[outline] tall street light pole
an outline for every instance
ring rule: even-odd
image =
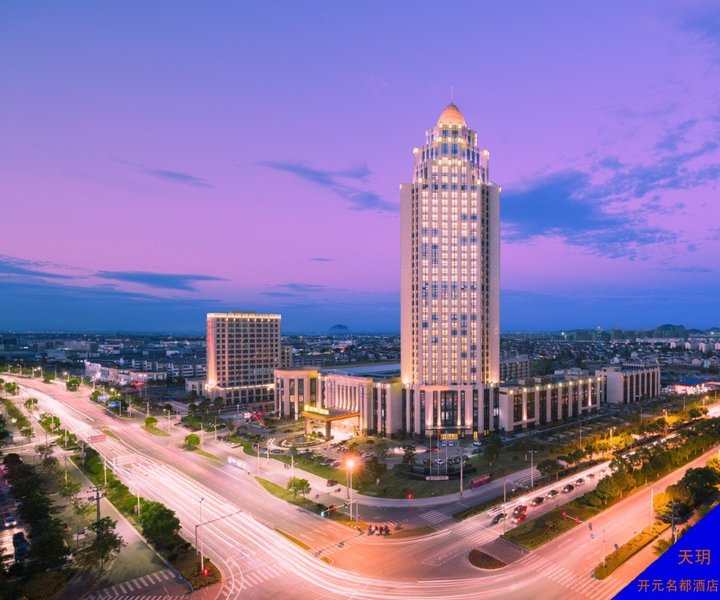
[[[198,528],[196,525],[195,534],[195,541],[196,553],[197,555],[200,551],[198,544]],[[199,501],[199,523],[202,523],[202,504],[204,500],[203,496]],[[202,557],[201,560],[202,562]]]
[[[355,459],[353,458],[348,458],[346,461],[346,478],[347,498],[349,502],[350,514],[350,520],[352,523],[353,517],[353,508],[351,496],[352,484],[352,478],[353,470],[356,464]]]

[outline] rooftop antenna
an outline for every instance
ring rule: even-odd
[[[451,86],[451,102],[454,103],[454,88],[455,87]]]

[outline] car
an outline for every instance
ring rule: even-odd
[[[326,483],[327,487],[332,487],[338,485],[338,483],[336,480],[332,479],[328,479]]]
[[[13,528],[17,525],[15,516],[9,515],[5,516],[5,517],[3,521],[4,525],[4,527],[9,528]]]
[[[554,489],[552,489],[546,493],[546,498],[551,499],[558,495],[558,491]]]
[[[517,524],[522,522],[527,518],[527,514],[523,512],[513,516],[511,520],[512,522]]]
[[[580,486],[578,485],[583,485],[585,482],[586,481],[582,478],[578,478],[575,482],[575,485]]]
[[[525,505],[519,505],[514,508],[513,513],[514,515],[518,515],[526,512],[529,506]]]
[[[575,488],[572,484],[567,484],[562,488],[562,492],[564,493],[568,493],[572,492]]]
[[[18,546],[22,544],[27,543],[24,532],[20,531],[13,534],[13,546],[17,548]]]
[[[507,515],[505,513],[501,512],[494,516],[491,522],[494,525],[505,519],[506,519]]]
[[[594,479],[596,475],[593,473],[589,473],[587,476],[588,479]]]
[[[261,447],[260,449],[259,447],[259,452],[262,453],[266,453],[268,452],[268,448],[266,447]]]
[[[275,455],[282,454],[283,454],[283,451],[281,449],[275,448],[276,449],[272,449],[270,453]]]
[[[539,497],[534,498],[531,503],[533,506],[537,506],[543,503],[545,499],[545,498],[541,496],[537,496]]]

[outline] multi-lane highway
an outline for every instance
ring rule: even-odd
[[[17,383],[39,400],[40,410],[57,415],[65,426],[86,439],[107,431],[105,440],[93,444],[133,492],[163,503],[178,513],[185,535],[193,542],[197,524],[213,521],[198,528],[199,546],[222,569],[225,578],[221,598],[247,598],[491,598],[510,595],[513,599],[588,598],[595,600],[611,598],[625,583],[612,576],[601,582],[591,578],[592,570],[614,543],[623,543],[650,520],[650,491],[638,493],[593,519],[593,532],[582,525],[529,554],[497,538],[507,524],[491,525],[488,513],[455,524],[442,513],[427,508],[422,515],[441,531],[428,537],[408,540],[362,536],[342,525],[322,519],[266,494],[249,474],[222,462],[179,449],[176,437],[153,437],[134,421],[119,419],[87,399],[88,389],[72,394],[59,385],[18,378]],[[513,562],[499,571],[478,571],[467,562],[467,554],[472,548],[484,548]],[[275,531],[278,527],[311,546],[308,552]],[[676,472],[655,485],[661,489],[678,479],[683,472]],[[314,550],[324,549],[322,561]]]

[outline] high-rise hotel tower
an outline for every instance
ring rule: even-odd
[[[401,374],[403,386],[402,418],[406,432],[424,435],[481,435],[496,428],[498,423],[499,341],[500,188],[489,180],[489,151],[478,148],[477,133],[468,127],[460,110],[452,102],[443,111],[434,127],[427,131],[424,145],[414,148],[413,182],[401,185]]]

